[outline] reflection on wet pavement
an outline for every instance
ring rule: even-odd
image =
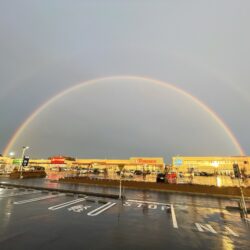
[[[238,186],[238,179],[231,178],[230,176],[223,176],[217,175],[219,176],[195,176],[191,179],[188,177],[179,177],[178,176],[177,183],[188,183],[204,185],[216,186],[220,187],[225,186]],[[105,175],[101,173],[99,174],[78,174],[72,171],[59,172],[51,171],[47,171],[47,176],[46,178],[50,180],[59,180],[60,178],[78,176],[86,177],[87,176],[91,178],[120,180],[120,176],[113,172],[108,173],[108,175]],[[141,175],[132,175],[129,177],[123,177],[122,179],[127,181],[131,180],[135,181],[139,181],[156,182],[156,174],[151,173],[145,176]],[[250,186],[250,178],[249,178],[244,181],[244,186]]]
[[[0,193],[5,197],[0,199],[0,237],[1,249],[47,249],[158,249],[250,249],[249,238],[250,228],[241,218],[239,211],[227,211],[225,206],[236,206],[236,201],[219,198],[195,196],[161,192],[130,190],[124,190],[127,200],[123,201],[97,197],[82,197],[46,194],[35,194],[30,192],[29,196],[9,196],[13,194],[17,194],[24,191],[17,189],[0,189]],[[5,182],[19,183],[24,185],[41,186],[96,192],[118,193],[118,188],[114,188],[56,183],[41,179],[9,180]]]

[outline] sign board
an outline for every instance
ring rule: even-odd
[[[179,158],[176,158],[174,161],[174,165],[177,166],[181,166],[183,164],[183,160]]]
[[[62,157],[55,157],[51,159],[51,164],[64,164],[65,163],[65,159]]]
[[[22,165],[24,167],[28,166],[29,162],[29,157],[28,156],[24,156],[23,158]]]
[[[15,165],[20,165],[22,163],[22,159],[13,159],[13,160],[12,164]]]
[[[164,164],[164,162],[163,158],[144,158],[140,157],[136,158],[134,157],[129,159],[137,164],[146,164],[150,165],[153,164],[151,165],[160,164]]]
[[[158,162],[156,160],[148,159],[137,159],[137,163],[142,164],[155,164]]]

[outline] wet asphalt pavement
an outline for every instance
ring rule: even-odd
[[[160,192],[131,190],[123,190],[127,200],[122,201],[112,199],[82,196],[70,196],[62,193],[40,192],[36,190],[31,190],[5,187],[0,189],[0,250],[11,249],[99,249],[250,249],[250,223],[244,222],[238,210],[227,210],[226,206],[238,206],[234,200]],[[46,186],[52,188],[60,188],[103,193],[118,193],[118,189],[102,187],[51,183],[50,181],[38,179],[32,180],[19,180],[11,181],[7,179],[0,179],[0,182],[9,182],[35,186]]]

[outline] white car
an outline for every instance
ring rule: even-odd
[[[86,169],[81,169],[80,172],[80,174],[84,174],[88,173],[88,170]]]
[[[129,178],[133,178],[133,173],[129,172],[122,172],[121,177]]]

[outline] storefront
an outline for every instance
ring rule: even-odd
[[[104,168],[108,170],[118,171],[119,167],[117,166],[121,166],[123,165],[125,170],[139,170],[144,171],[142,170],[156,171],[160,171],[164,170],[164,162],[163,158],[147,158],[137,157],[133,157],[127,160],[123,159],[75,159],[77,160],[71,164],[75,166],[83,168],[89,168],[89,167],[93,168],[104,169]]]
[[[244,171],[249,174],[250,174],[250,157],[246,156],[238,156],[230,157],[232,156],[218,157],[194,157],[180,156],[176,156],[172,158],[172,163],[173,167],[177,169],[180,172],[188,172],[192,171],[197,172],[204,172],[214,174],[230,175],[233,171],[233,164],[237,163],[242,171]]]

